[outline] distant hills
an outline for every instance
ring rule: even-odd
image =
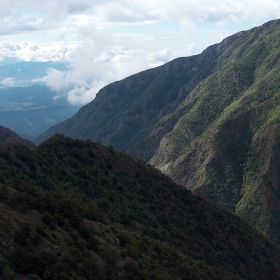
[[[228,211],[222,209],[176,184],[168,177],[149,165],[128,155],[89,141],[75,140],[59,134],[41,143],[35,150],[19,144],[0,145],[0,277],[4,279],[213,279],[257,279],[280,279],[280,250],[278,246],[264,237],[240,218]]]
[[[227,38],[220,43],[209,47],[200,55],[184,58],[179,58],[164,65],[132,76],[104,87],[92,102],[82,108],[71,118],[51,128],[36,139],[38,143],[56,133],[61,133],[75,138],[88,139],[110,145],[148,162],[170,176],[180,184],[236,213],[256,227],[259,231],[279,241],[280,237],[280,219],[279,138],[280,40],[280,20],[275,20],[253,29],[241,32]]]

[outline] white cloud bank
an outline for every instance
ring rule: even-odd
[[[161,65],[177,57],[191,55],[200,52],[209,45],[220,41],[225,37],[238,31],[258,25],[269,19],[277,19],[280,15],[280,0],[214,0],[210,1],[202,0],[168,0],[164,1],[156,0],[121,0],[117,1],[109,0],[66,0],[62,1],[52,0],[2,0],[0,12],[0,35],[2,39],[0,45],[0,65],[21,61],[61,61],[69,63],[67,72],[49,69],[47,75],[32,82],[43,82],[53,90],[66,93],[70,103],[84,105],[93,99],[100,88],[107,84],[143,70]],[[2,81],[2,86],[12,86],[17,83],[11,76]]]
[[[63,43],[43,44],[36,44],[32,42],[28,41],[22,41],[17,43],[11,42],[7,42],[3,41],[5,42],[0,42],[0,65],[9,64],[14,63],[20,61],[32,61],[36,62],[51,61],[69,61],[71,55],[78,45],[77,43],[67,44]]]

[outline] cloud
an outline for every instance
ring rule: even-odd
[[[66,0],[62,1],[50,0],[47,2],[40,0],[2,0],[0,14],[0,35],[7,34],[17,34],[37,32],[57,32],[60,28],[65,31],[64,27],[78,28],[79,22],[75,19],[86,14],[89,18],[96,19],[100,24],[113,23],[141,23],[145,24],[148,22],[173,20],[180,21],[186,17],[195,23],[230,21],[234,20],[238,21],[255,18],[255,19],[269,17],[279,17],[280,13],[280,2],[277,0],[237,0],[233,1],[225,0],[212,0],[211,2],[204,0],[190,0],[186,2],[179,0],[168,1],[152,0],[121,0],[117,1],[109,0],[97,0],[93,1],[89,0]]]
[[[212,0],[211,2],[207,0],[190,0],[186,2],[182,2],[181,0],[165,1],[155,0],[151,1],[147,0],[121,0],[119,1],[108,1],[103,5],[99,5],[94,8],[98,11],[98,16],[107,21],[116,22],[138,22],[150,20],[180,20],[186,17],[197,23],[206,22],[217,22],[229,19],[243,20],[255,17],[255,18],[272,16],[273,17],[279,16],[280,3],[276,0],[246,0],[248,1],[238,0],[233,1],[227,0]]]
[[[101,18],[105,21],[114,22],[130,22],[128,23],[137,22],[142,22],[160,20],[161,17],[158,3],[163,6],[165,5],[156,1],[156,5],[153,4],[153,1],[145,1],[141,2],[137,1],[110,1],[105,4],[96,8],[99,16]]]
[[[77,86],[72,89],[68,91],[67,95],[68,101],[72,104],[80,104],[82,105],[87,103],[93,99],[94,96],[95,98],[96,93],[99,89],[99,87],[95,88],[93,87]]]
[[[100,53],[93,52],[94,46],[91,49],[89,42],[86,46],[82,46],[73,53],[73,59],[68,66],[69,67],[68,71],[60,71],[53,69],[49,69],[46,76],[32,81],[35,82],[43,82],[51,89],[58,92],[65,92],[69,102],[73,104],[83,105],[94,99],[98,91],[105,86],[110,83],[146,69],[150,67],[146,54],[146,52],[139,50],[138,51],[121,48],[117,50],[115,47],[104,46],[104,47]]]
[[[151,67],[155,67],[167,62],[176,57],[196,54],[212,43],[216,43],[225,37],[235,32],[236,25],[243,21],[249,20],[258,25],[258,20],[265,18],[275,18],[280,16],[280,2],[276,0],[237,0],[233,1],[225,0],[214,0],[210,2],[205,0],[168,0],[164,1],[156,0],[121,0],[117,1],[109,0],[66,0],[62,1],[52,0],[45,1],[41,0],[2,0],[0,14],[0,35],[2,39],[0,45],[0,65],[22,61],[63,61],[68,63],[68,71],[49,69],[46,76],[31,82],[43,82],[58,94],[66,94],[70,103],[84,105],[92,100],[100,89],[109,83],[123,78]],[[12,78],[2,81],[1,86],[12,86],[19,82]],[[214,31],[209,31],[209,23]],[[165,23],[161,29],[156,29]]]
[[[47,75],[41,78],[37,78],[32,80],[31,82],[36,84],[37,83],[44,83],[53,91],[62,92],[66,90],[69,87],[70,83],[67,76],[67,72],[63,71],[61,71],[51,68],[50,67],[47,71]]]
[[[0,82],[0,89],[12,87],[23,87],[30,86],[30,81],[26,80],[17,80],[16,77],[8,77],[6,78],[1,81]]]
[[[137,42],[128,38],[115,38],[105,29],[100,29],[95,26],[94,22],[90,22],[78,28],[78,36],[80,43],[70,54],[68,62],[68,71],[60,71],[49,68],[46,76],[32,80],[33,84],[37,82],[44,83],[52,90],[66,94],[69,101],[73,104],[83,105],[91,101],[99,90],[106,85],[117,80],[119,80],[138,72],[150,68],[149,60],[155,60],[155,53],[153,58],[147,56],[147,51],[141,41]],[[165,56],[162,52],[161,56]]]
[[[16,85],[16,82],[14,77],[8,77],[4,79],[0,82],[0,88],[13,87]]]
[[[152,67],[156,67],[161,65],[167,62],[171,59],[172,55],[169,49],[164,49],[162,50],[157,52],[149,53],[147,56],[149,63],[150,66]]]
[[[19,43],[5,42],[0,42],[0,65],[8,64],[13,63],[20,61],[69,61],[71,55],[77,47],[79,45],[76,43],[71,43],[73,44],[65,43],[45,44],[37,45],[32,42],[28,42],[24,41]]]
[[[45,123],[50,126],[55,125],[57,123],[55,119],[52,119],[45,117]]]

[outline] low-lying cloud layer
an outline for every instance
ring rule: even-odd
[[[143,70],[161,65],[177,57],[192,55],[200,52],[209,45],[220,41],[225,37],[246,27],[252,27],[273,18],[278,18],[280,14],[280,2],[276,0],[250,0],[244,1],[214,0],[210,2],[205,0],[187,1],[175,0],[171,1],[147,0],[122,0],[118,1],[108,0],[67,0],[63,1],[51,0],[47,1],[39,0],[2,0],[0,14],[0,35],[2,39],[0,45],[0,65],[23,61],[59,61],[69,63],[66,71],[60,71],[50,68],[45,76],[35,79],[33,83],[39,82],[44,83],[53,90],[67,95],[70,103],[84,105],[92,100],[100,88],[107,84]],[[15,77],[8,77],[2,81],[1,86],[14,86],[21,81],[16,81]]]

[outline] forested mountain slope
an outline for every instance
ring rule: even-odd
[[[280,242],[280,169],[279,141],[280,37],[280,20],[275,20],[248,31],[240,32],[207,49],[200,55],[175,60],[160,67],[139,73],[121,81],[109,85],[101,90],[93,101],[84,107],[73,117],[57,126],[53,127],[37,140],[42,140],[57,132],[77,138],[89,139],[110,145],[119,150],[123,150],[150,163],[171,177],[178,183],[238,214],[249,222],[261,232]]]
[[[125,154],[89,141],[75,140],[60,135],[56,135],[32,150],[21,144],[0,145],[0,271],[2,278],[11,279],[14,275],[24,280],[29,274],[29,279],[265,279],[280,279],[280,251],[278,246],[267,239],[235,215],[193,194],[188,190],[178,185],[154,168]]]
[[[280,74],[280,21],[275,21],[255,30],[247,37],[242,39],[242,44],[232,47],[237,54],[242,50],[242,57],[221,70],[210,76],[201,83],[196,88],[173,114],[165,118],[167,119],[175,116],[179,119],[171,131],[163,137],[159,148],[151,161],[156,167],[168,174],[177,182],[210,199],[215,201],[240,215],[262,232],[280,241],[280,212],[279,147]]]

